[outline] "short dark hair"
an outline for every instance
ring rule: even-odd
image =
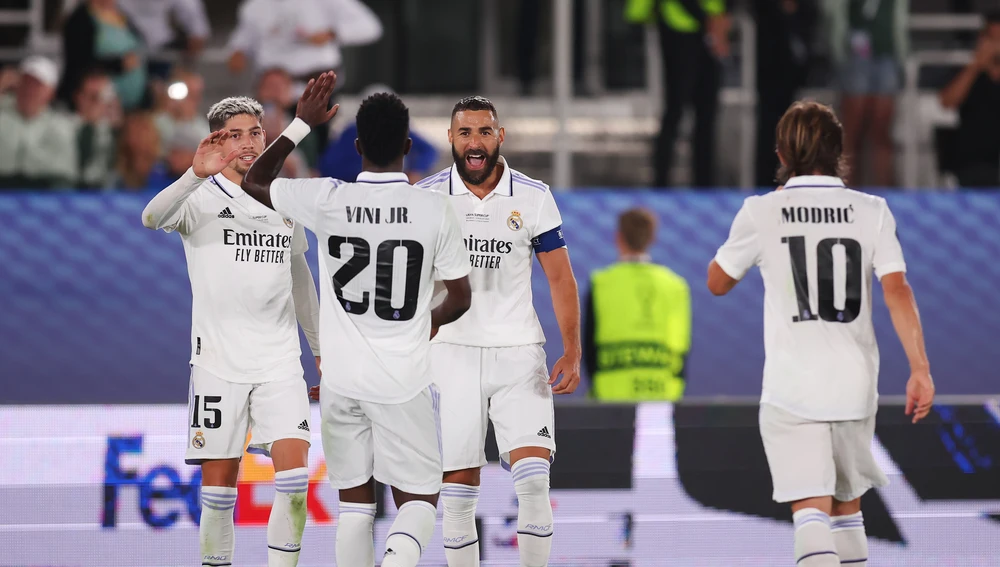
[[[263,107],[255,100],[249,97],[240,96],[226,98],[218,102],[211,106],[207,114],[210,130],[214,132],[223,128],[228,121],[236,116],[245,115],[253,116],[258,122],[262,119],[264,114]]]
[[[1000,24],[1000,10],[995,9],[983,12],[983,17],[984,27],[995,24]]]
[[[364,157],[376,166],[385,167],[403,155],[404,147],[409,136],[409,110],[397,95],[383,92],[371,95],[362,102],[356,116],[357,136]]]
[[[465,111],[478,111],[487,110],[491,112],[494,118],[498,120],[498,114],[494,104],[488,98],[477,95],[464,98],[458,101],[453,108],[451,115],[452,119],[458,112]]]
[[[654,240],[657,223],[657,217],[650,211],[643,208],[633,208],[622,213],[618,220],[618,230],[627,247],[634,252],[645,253]]]
[[[800,101],[794,103],[781,118],[776,128],[777,150],[784,163],[778,172],[778,180],[782,185],[794,176],[817,174],[844,178],[849,174],[843,152],[843,128],[835,113],[829,106],[813,101]]]

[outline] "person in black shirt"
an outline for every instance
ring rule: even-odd
[[[1000,11],[986,14],[984,27],[980,34],[974,58],[940,93],[940,103],[946,108],[958,110],[960,121],[957,131],[954,172],[962,187],[994,187],[1000,184]]]

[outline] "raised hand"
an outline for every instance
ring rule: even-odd
[[[330,100],[336,84],[336,74],[332,71],[321,74],[318,78],[309,81],[297,105],[296,112],[296,117],[302,120],[311,127],[315,127],[332,119],[339,109],[339,105],[335,105],[332,109],[327,109]]]
[[[221,172],[227,166],[241,153],[238,147],[227,153],[225,149],[225,143],[231,135],[226,131],[220,130],[212,133],[200,142],[195,155],[192,166],[195,174],[200,178],[206,178]]]

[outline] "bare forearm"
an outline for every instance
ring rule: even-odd
[[[578,287],[575,277],[571,274],[550,282],[551,293],[554,311],[563,341],[564,351],[569,352],[581,353],[581,320]]]
[[[456,294],[449,292],[444,301],[437,308],[433,309],[431,315],[432,327],[436,328],[453,322],[457,320],[468,311],[469,304]]]
[[[929,363],[926,352],[922,327],[916,302],[911,288],[907,285],[905,288],[885,294],[885,299],[896,332],[907,356],[911,371],[929,370]]]
[[[978,77],[980,71],[974,64],[970,64],[963,69],[956,78],[943,89],[940,95],[940,103],[946,108],[954,109],[964,103],[972,86]]]
[[[278,176],[287,158],[294,150],[296,145],[293,141],[282,135],[269,146],[257,159],[244,176],[241,186],[246,193],[262,204],[273,209],[270,196],[270,185]]]

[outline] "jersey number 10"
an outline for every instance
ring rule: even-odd
[[[861,308],[862,298],[862,248],[856,240],[844,238],[828,238],[820,241],[816,248],[816,262],[818,285],[818,319],[828,322],[849,323],[857,318]],[[798,315],[792,317],[793,322],[818,320],[811,310],[805,241],[805,236],[782,237],[782,243],[788,243],[791,262],[791,266],[798,307]],[[844,293],[844,310],[838,310],[834,303],[834,265],[833,250],[836,245],[844,246],[846,279]]]
[[[376,253],[376,263],[374,312],[381,319],[389,321],[408,321],[414,317],[417,305],[424,251],[420,242],[412,240],[385,240],[378,245]],[[363,238],[353,237],[330,236],[328,240],[329,255],[335,258],[341,258],[341,244],[350,244],[353,248],[353,255],[332,277],[336,296],[346,312],[353,315],[362,315],[369,310],[369,291],[362,292],[362,301],[349,301],[343,297],[343,287],[362,272],[370,263],[371,252],[369,243]],[[395,308],[391,305],[394,268],[394,256],[396,249],[401,247],[406,250],[406,267],[402,306]]]

